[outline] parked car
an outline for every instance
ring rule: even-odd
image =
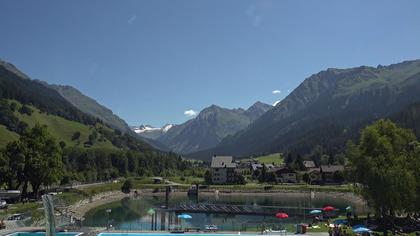
[[[206,225],[205,227],[205,231],[208,232],[213,232],[218,231],[218,226],[214,225]]]
[[[7,208],[7,202],[4,200],[0,200],[0,209],[3,209]]]
[[[13,214],[12,216],[8,217],[8,219],[9,221],[22,220],[24,219],[24,216],[21,214]]]

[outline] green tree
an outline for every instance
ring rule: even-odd
[[[2,150],[0,153],[0,188],[7,184],[8,172],[8,165],[9,167],[8,159],[4,156]]]
[[[132,179],[126,179],[121,188],[121,191],[124,193],[130,193],[131,189],[133,188],[133,184],[131,180]]]
[[[303,159],[301,155],[299,154],[298,153],[294,162],[294,169],[297,170],[304,170],[305,168],[303,164]]]
[[[33,128],[26,132],[20,137],[21,141],[25,146],[27,152],[25,154],[25,174],[31,184],[34,194],[37,195],[40,186],[45,185],[47,186],[60,180],[62,176],[63,165],[62,165],[60,149],[55,140],[47,131],[47,127],[36,124]]]
[[[64,141],[60,141],[59,144],[61,149],[64,149],[66,147],[66,143]]]
[[[3,153],[3,161],[4,165],[1,172],[3,173],[4,179],[7,183],[6,184],[8,189],[19,189],[22,183],[27,179],[25,173],[25,157],[24,153],[26,152],[26,148],[20,140],[8,143]]]
[[[82,134],[78,131],[77,131],[75,132],[74,132],[71,139],[72,139],[72,141],[76,140],[80,140],[79,139],[81,135]]]
[[[413,212],[420,212],[420,161],[420,143],[418,142],[413,142],[409,145],[411,146],[411,150],[409,158],[409,161],[406,163],[409,169],[414,173],[416,181],[416,200],[414,201],[414,205],[412,211]]]
[[[285,161],[285,165],[288,167],[291,167],[293,163],[294,158],[293,157],[292,153],[289,152],[286,157]]]
[[[418,192],[419,185],[416,181],[416,174],[418,182],[418,174],[412,164],[420,162],[420,156],[416,154],[412,144],[417,142],[414,135],[411,131],[397,127],[395,124],[388,120],[380,120],[362,130],[360,142],[357,146],[349,141],[346,154],[349,159],[353,174],[354,179],[362,185],[362,194],[366,199],[374,208],[378,216],[382,216],[382,220],[393,219],[397,211],[403,211],[408,212],[415,209],[415,203],[418,198],[416,195],[416,187]]]
[[[309,184],[310,182],[310,177],[308,173],[304,173],[302,177],[302,179],[305,183]]]
[[[26,105],[23,105],[19,110],[19,111],[21,114],[25,114],[29,116],[31,115],[33,111],[31,111],[33,110]]]
[[[30,184],[35,195],[36,196],[41,185],[49,185],[57,182],[61,179],[62,171],[62,162],[59,148],[55,141],[48,132],[46,126],[42,126],[37,123],[32,129],[28,130],[22,135],[18,141],[15,141],[8,144],[4,152],[7,161],[8,188],[19,188],[23,183],[22,191],[22,195],[25,196]]]
[[[10,110],[13,112],[15,112],[17,108],[17,103],[13,102],[10,104]]]
[[[206,184],[212,184],[212,175],[210,171],[208,170],[207,170],[204,175],[204,180]]]
[[[259,183],[260,182],[264,182],[266,181],[267,173],[267,169],[265,164],[263,164],[262,167],[261,172],[258,178]]]

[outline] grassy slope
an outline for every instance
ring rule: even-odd
[[[257,160],[261,163],[266,164],[270,164],[274,162],[276,165],[280,165],[283,164],[283,158],[281,153],[273,153],[275,154],[264,155],[266,156],[261,156],[254,158]]]
[[[44,125],[47,125],[49,131],[54,138],[56,138],[57,142],[61,141],[65,142],[67,146],[78,146],[83,147],[83,143],[87,141],[90,134],[94,131],[94,127],[90,127],[86,125],[74,121],[70,121],[58,116],[41,113],[35,107],[31,107],[33,113],[29,116],[25,114],[21,114],[16,110],[14,114],[20,120],[26,123],[31,127],[32,127],[37,123]],[[5,145],[10,139],[10,137],[18,138],[18,135],[14,133],[9,131],[3,126],[0,129],[0,145]],[[99,148],[115,148],[110,141],[106,140],[105,142],[96,141],[93,146]],[[78,131],[81,133],[79,141],[76,140],[72,141],[71,139],[73,134]],[[18,105],[19,108],[22,105],[16,101],[15,101]],[[7,137],[9,138],[3,138],[3,136]]]
[[[0,124],[0,148],[5,147],[7,143],[15,140],[18,139],[18,135],[15,133],[8,130],[5,126]]]

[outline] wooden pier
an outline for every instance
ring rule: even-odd
[[[262,206],[242,205],[220,204],[198,203],[199,204],[183,203],[175,207],[166,209],[168,211],[179,213],[196,213],[219,214],[225,214],[248,215],[273,216],[279,211],[288,213],[294,216],[309,216],[309,211],[313,210],[313,208],[291,207],[267,206]]]

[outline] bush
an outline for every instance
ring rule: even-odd
[[[80,138],[81,134],[79,131],[77,131],[73,133],[72,137],[72,141],[77,140]]]
[[[306,183],[309,184],[310,182],[310,177],[308,173],[306,173],[302,176],[302,180]]]
[[[10,110],[13,112],[15,112],[17,108],[17,103],[13,102],[10,104]]]
[[[127,179],[123,184],[121,188],[121,190],[122,192],[128,194],[126,193],[130,193],[132,188],[133,188],[133,184],[131,180],[129,179]]]
[[[210,171],[208,170],[207,170],[204,175],[204,180],[205,184],[212,184],[212,175]]]
[[[340,171],[336,171],[335,173],[334,171],[333,177],[334,181],[339,183],[344,182],[345,178],[344,173]]]
[[[33,111],[32,110],[32,109],[25,105],[23,105],[19,110],[19,111],[21,114],[25,114],[29,116],[31,115]]]

